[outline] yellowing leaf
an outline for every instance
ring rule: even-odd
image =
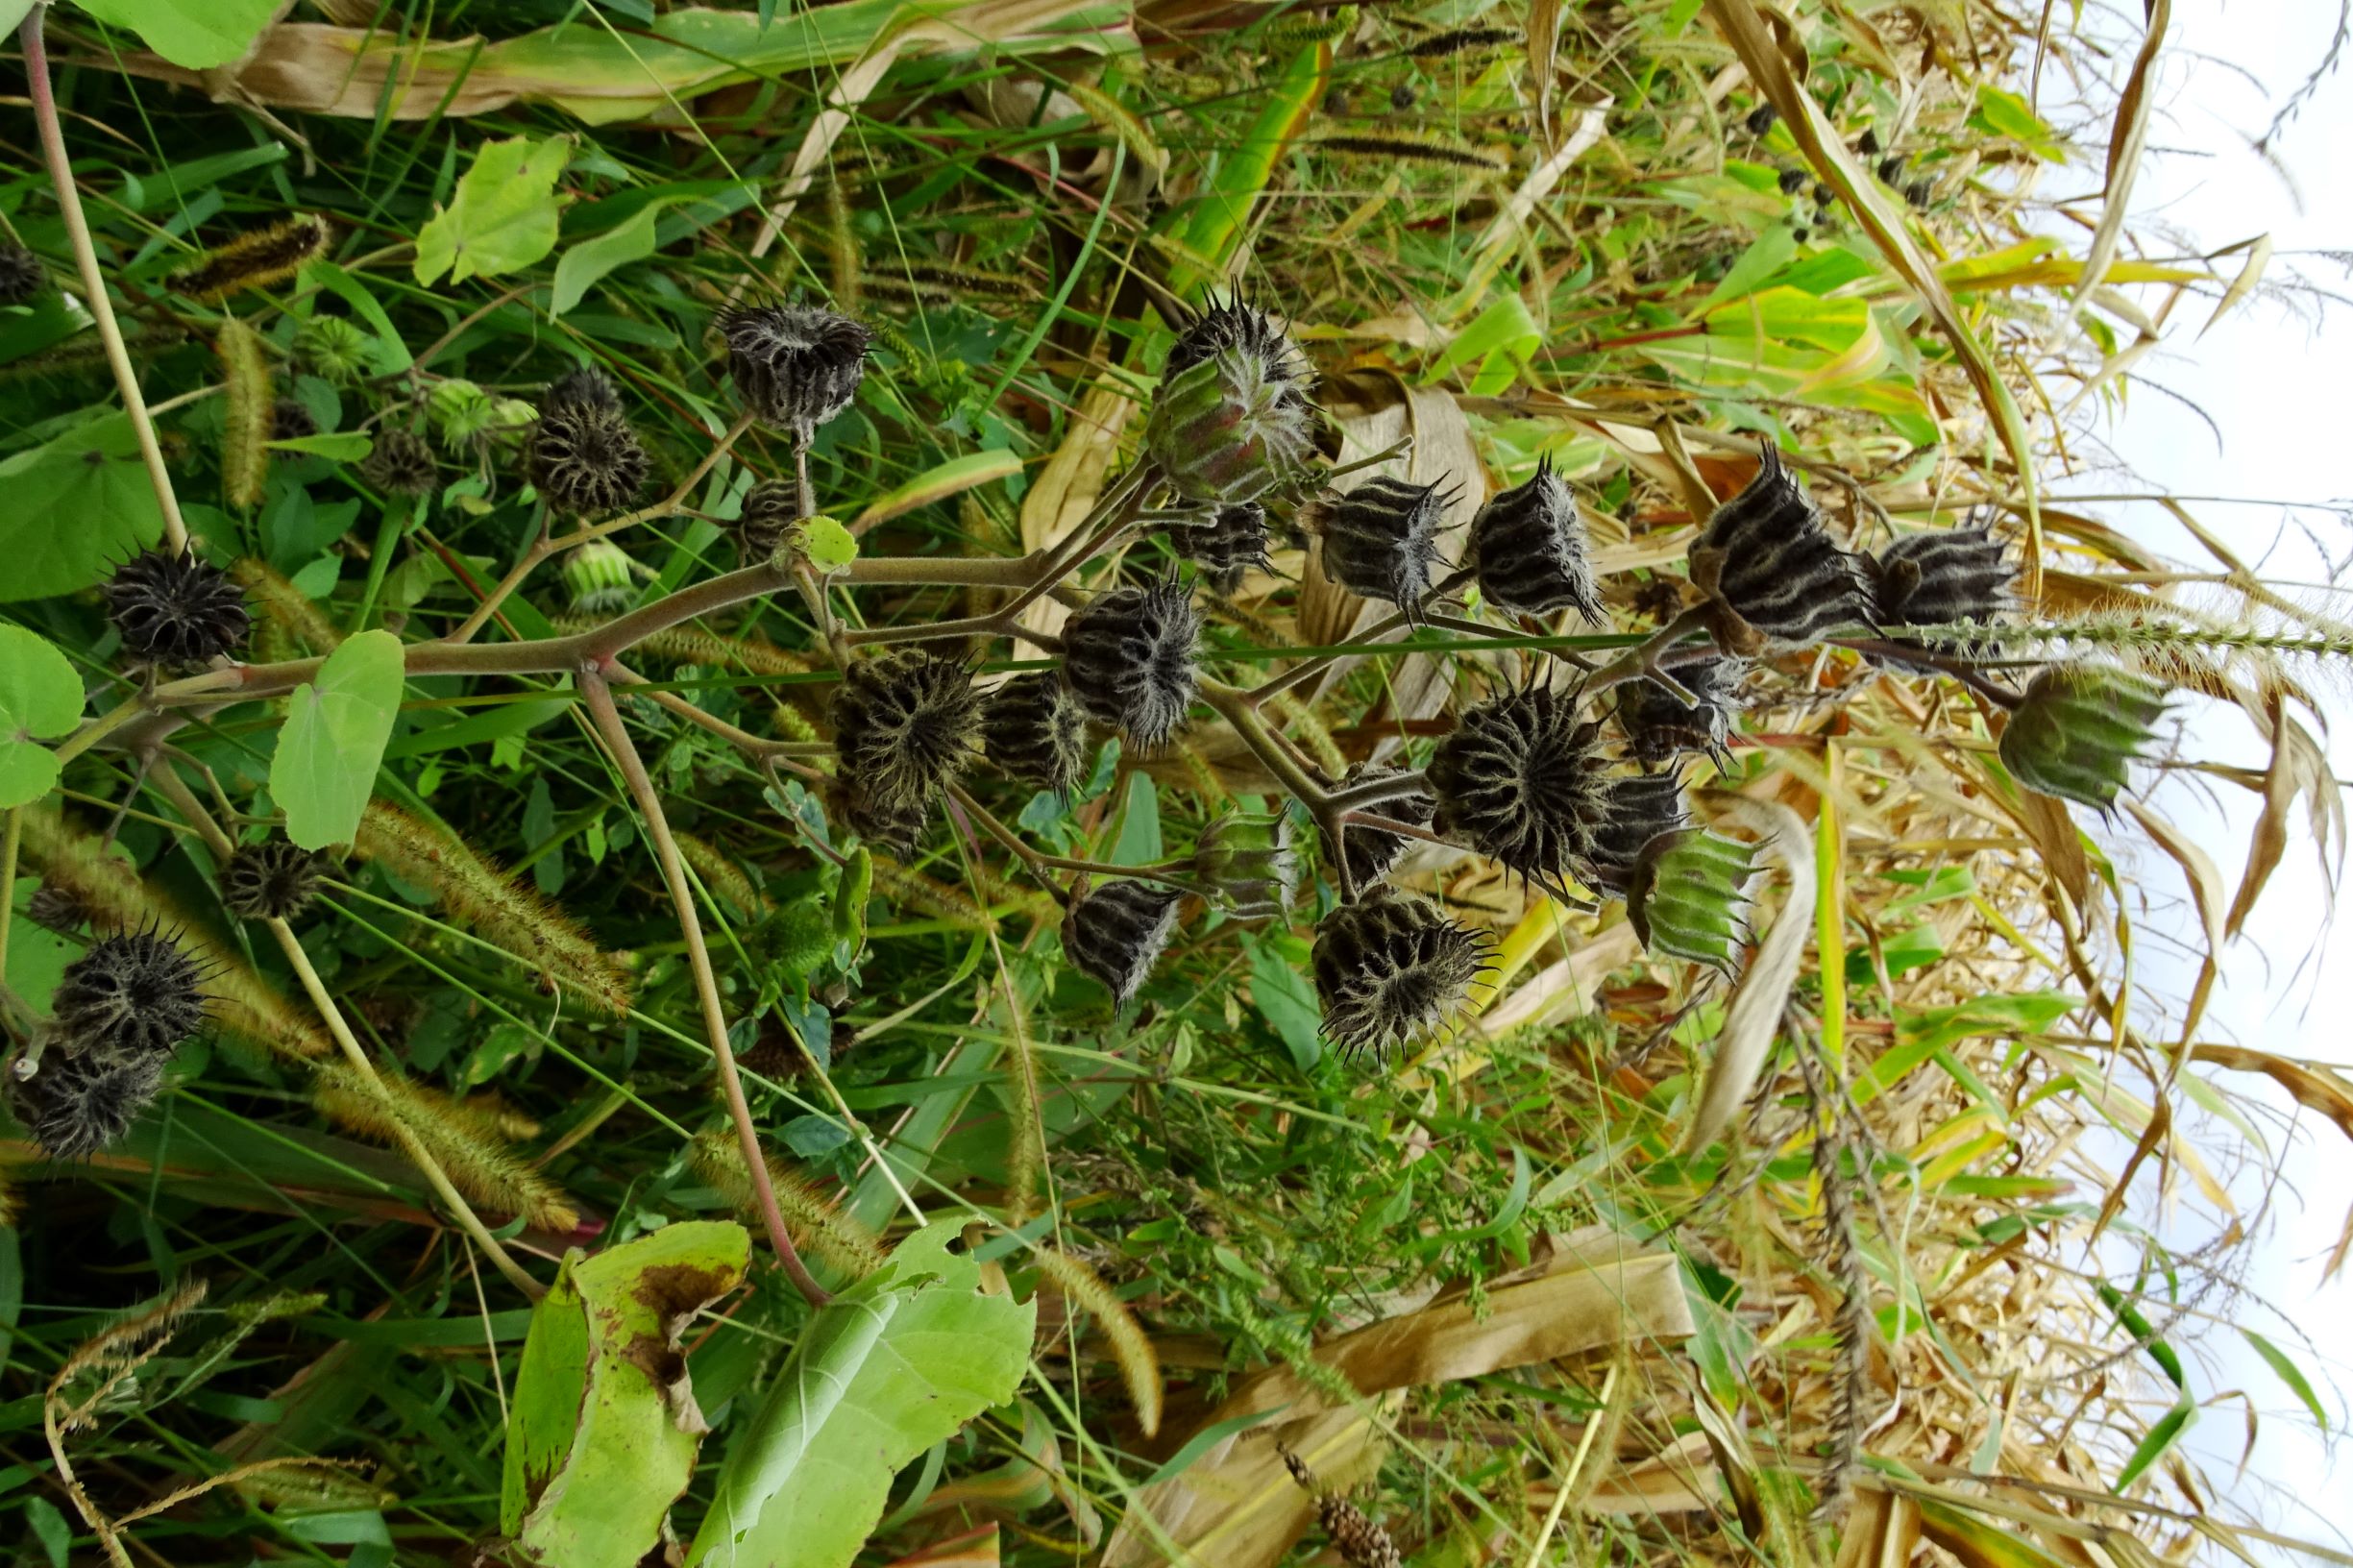
[[[521,137],[493,142],[480,149],[448,204],[419,233],[413,270],[418,281],[430,285],[446,274],[452,282],[512,272],[538,262],[552,251],[558,237],[559,206],[554,197],[554,183],[570,161],[570,138],[555,137],[534,142]]]

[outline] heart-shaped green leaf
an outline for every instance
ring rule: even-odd
[[[287,837],[300,847],[317,849],[352,841],[371,794],[402,695],[404,664],[399,640],[386,630],[375,629],[353,635],[324,662],[314,681],[296,689],[271,768],[270,791],[285,814]]]
[[[0,808],[14,808],[39,798],[56,784],[61,766],[53,752],[36,741],[64,735],[78,724],[84,709],[84,691],[71,664],[56,648],[31,630],[0,623]]]

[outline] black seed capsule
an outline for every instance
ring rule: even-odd
[[[88,906],[77,892],[61,884],[44,880],[27,900],[25,915],[35,923],[61,934],[76,934],[89,923],[91,916]]]
[[[1430,904],[1385,889],[1366,900],[1335,910],[1316,931],[1311,966],[1322,1008],[1322,1035],[1346,1056],[1369,1050],[1380,1056],[1440,1026],[1460,1009],[1480,973],[1488,967],[1490,942],[1486,935],[1454,922]]]
[[[241,588],[223,571],[194,555],[151,549],[127,560],[101,588],[112,623],[120,633],[126,653],[136,661],[166,666],[198,664],[232,652],[245,641],[251,624]]]
[[[117,1057],[167,1057],[204,1022],[204,999],[197,964],[173,941],[151,930],[110,936],[94,943],[65,968],[52,999],[52,1013],[61,1037],[70,1049]]]
[[[437,487],[437,463],[428,439],[415,431],[389,428],[376,433],[373,449],[360,467],[361,477],[373,487],[390,496],[417,497],[428,495]]]
[[[1654,766],[1684,753],[1705,754],[1728,768],[1728,744],[1739,707],[1739,689],[1747,669],[1740,661],[1724,657],[1675,666],[1671,674],[1698,701],[1688,704],[1658,683],[1644,678],[1620,688],[1616,718],[1633,757]]]
[[[1323,533],[1322,563],[1327,576],[1362,597],[1387,601],[1417,616],[1439,560],[1436,540],[1451,496],[1434,483],[1420,486],[1396,478],[1373,478],[1347,493],[1326,499],[1318,508]]]
[[[754,484],[745,495],[735,526],[743,558],[748,563],[765,560],[790,540],[800,520],[797,482],[789,479],[767,479]]]
[[[1794,242],[1802,245],[1807,242],[1810,237],[1810,231],[1803,227],[1793,227],[1792,237]]]
[[[306,909],[316,896],[325,869],[319,856],[281,837],[238,847],[221,870],[220,888],[223,906],[233,915],[252,919],[293,919]]]
[[[1401,83],[1391,89],[1389,100],[1393,110],[1402,112],[1411,110],[1414,106],[1416,99],[1414,89],[1410,84]]]
[[[1196,657],[1200,622],[1186,587],[1173,580],[1147,586],[1130,585],[1109,591],[1071,617],[1064,631],[1065,679],[1091,718],[1120,730],[1134,744],[1150,749],[1164,745],[1183,727],[1197,688]]]
[[[1572,490],[1552,469],[1548,456],[1529,480],[1491,499],[1472,520],[1469,538],[1469,559],[1485,598],[1501,609],[1544,616],[1573,605],[1589,622],[1603,623],[1606,613],[1588,559],[1586,533]]]
[[[1798,644],[1809,643],[1835,629],[1869,620],[1869,595],[1857,561],[1834,543],[1812,501],[1783,466],[1777,450],[1768,443],[1760,448],[1761,469],[1749,486],[1712,514],[1700,545],[1718,558],[1716,588],[1728,605],[1766,637]]]
[[[1934,195],[1934,183],[1930,179],[1923,178],[1912,182],[1904,187],[1903,195],[1907,203],[1915,208],[1925,209],[1932,202]]]
[[[1749,112],[1744,121],[1745,127],[1751,135],[1760,136],[1766,135],[1777,120],[1777,110],[1770,102],[1759,104]]]
[[[1204,507],[1205,521],[1169,527],[1165,535],[1174,551],[1200,567],[1203,578],[1220,593],[1232,593],[1251,567],[1271,571],[1267,522],[1263,507],[1256,502]]]
[[[1880,152],[1881,143],[1874,128],[1866,127],[1859,135],[1856,145],[1859,153],[1866,157],[1875,157]]]
[[[762,422],[805,438],[847,407],[862,380],[872,333],[866,325],[825,308],[772,306],[737,308],[722,316],[718,327],[727,346],[731,378],[744,406]]]
[[[541,400],[540,415],[527,437],[527,466],[531,482],[558,515],[583,517],[619,509],[633,502],[642,488],[649,469],[648,454],[620,406],[617,391],[602,372],[587,367],[556,382]]]
[[[28,305],[47,288],[47,272],[37,257],[26,247],[11,242],[0,242],[0,306]]]
[[[1242,301],[1237,293],[1221,303],[1213,298],[1203,311],[1179,334],[1163,366],[1162,385],[1168,385],[1186,370],[1231,351],[1252,359],[1267,381],[1303,384],[1307,375],[1306,360],[1285,328],[1271,312]]]
[[[1411,842],[1398,834],[1353,824],[1345,831],[1343,856],[1352,882],[1361,891],[1380,882]],[[1374,814],[1426,828],[1432,822],[1436,803],[1426,792],[1417,792],[1366,808]],[[1367,762],[1353,764],[1339,779],[1342,789],[1400,774],[1401,770],[1385,764]]]
[[[163,1062],[160,1057],[111,1057],[93,1052],[71,1054],[53,1048],[35,1076],[10,1085],[12,1108],[43,1153],[55,1161],[88,1158],[118,1142],[160,1090]]]
[[[902,650],[853,663],[846,673],[828,709],[838,758],[837,775],[850,824],[861,836],[902,846],[918,836],[939,793],[971,763],[978,739],[981,704],[964,663],[919,650]]]
[[[1837,194],[1833,186],[1826,182],[1816,183],[1813,191],[1813,198],[1817,207],[1826,211],[1836,205]]]
[[[1781,171],[1778,178],[1778,188],[1783,195],[1794,195],[1804,186],[1807,178],[1804,169],[1793,168]]]
[[[1121,878],[1104,880],[1075,896],[1061,927],[1065,955],[1076,968],[1102,983],[1112,992],[1116,1006],[1125,1007],[1134,997],[1165,949],[1175,925],[1182,894],[1174,890],[1147,882]]]
[[[304,404],[294,398],[281,398],[273,402],[270,416],[269,440],[298,439],[317,433],[318,428],[315,418]]]
[[[1080,784],[1089,757],[1086,711],[1056,671],[1021,674],[986,698],[980,718],[980,733],[987,759],[1009,777],[1066,797]]]
[[[1891,155],[1879,161],[1875,171],[1879,180],[1884,184],[1894,186],[1901,180],[1904,170],[1904,160],[1901,155]]]
[[[2012,608],[2009,588],[2016,575],[2002,542],[1984,527],[1921,531],[1901,537],[1882,549],[1871,562],[1875,590],[1875,619],[1882,626],[1927,625],[1958,622],[1989,623],[1999,619]]]
[[[1589,850],[1604,802],[1600,757],[1595,746],[1599,726],[1580,722],[1573,698],[1540,686],[1507,695],[1468,710],[1434,750],[1427,774],[1436,804],[1434,826],[1531,880],[1556,886]]]
[[[1606,782],[1601,817],[1581,870],[1588,886],[1622,892],[1628,887],[1642,850],[1656,837],[1687,827],[1690,821],[1681,781],[1674,772],[1615,777]]]

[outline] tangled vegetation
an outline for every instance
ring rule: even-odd
[[[2114,392],[2160,319],[2131,290],[2237,304],[2263,271],[2145,254],[2122,227],[2155,34],[2100,113],[2038,101],[2038,62],[2096,53],[2035,9],[1775,9],[1747,0],[1363,9],[1081,0],[856,0],[809,10],[89,0],[21,23],[31,115],[0,196],[0,434],[13,570],[0,576],[0,1001],[9,1034],[1,1509],[48,1561],[1214,1565],[1739,1560],[2049,1568],[2280,1543],[2199,1475],[2179,1442],[2207,1395],[2174,1343],[2226,1259],[2173,1257],[2125,1208],[2136,1184],[2215,1183],[2183,1120],[2258,1072],[2353,1136],[2353,1090],[2323,1066],[2200,1039],[2205,991],[2297,824],[2341,848],[2343,817],[2300,669],[2353,654],[2353,634],[2230,557],[2192,581],[2096,520],[2047,504],[2083,402]],[[2142,799],[2188,703],[2243,709],[2271,754],[2208,770],[2264,800],[2239,884]],[[2179,863],[2207,937],[2197,988],[2152,1028],[2117,856],[2129,841]],[[2040,178],[2117,147],[2078,252],[2051,236]],[[2296,1352],[2247,1332],[2318,1419]]]

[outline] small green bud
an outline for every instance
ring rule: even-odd
[[[2016,780],[2033,791],[2107,811],[2126,783],[2129,763],[2145,756],[2166,706],[2166,690],[2154,682],[2114,665],[2080,663],[2047,668],[2029,684],[2021,706],[2011,714],[1999,745],[2000,759]]]
[[[581,545],[566,555],[560,572],[575,610],[582,613],[606,614],[627,608],[636,597],[634,563],[625,551],[608,540],[599,539]]]
[[[295,361],[331,383],[348,386],[362,379],[369,340],[366,334],[351,321],[339,316],[316,316],[300,329],[292,345]]]
[[[1278,916],[1290,905],[1298,881],[1298,859],[1292,845],[1291,822],[1286,814],[1237,814],[1221,817],[1202,833],[1195,852],[1194,869],[1197,877],[1231,914],[1245,919]]]
[[[1649,950],[1710,966],[1729,975],[1738,967],[1740,947],[1745,943],[1743,889],[1754,867],[1754,846],[1699,828],[1686,828],[1654,838],[1638,856],[1628,886],[1628,917],[1636,935]]]
[[[1312,448],[1310,404],[1295,382],[1275,373],[1261,355],[1231,348],[1193,364],[1164,380],[1154,403],[1145,436],[1146,450],[1171,486],[1189,502],[1232,504],[1252,501],[1304,476]]]
[[[493,399],[473,381],[451,378],[437,383],[428,398],[428,414],[444,446],[453,452],[462,451],[489,429],[495,417],[496,404]]]

